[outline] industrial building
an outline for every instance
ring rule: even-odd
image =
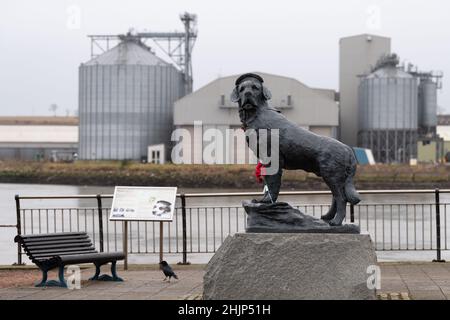
[[[443,138],[442,156],[443,160],[447,162],[450,162],[450,115],[446,114],[444,115],[438,115],[437,118],[437,126],[436,130],[439,137]],[[434,152],[434,149],[430,151]],[[433,155],[429,155],[430,158]]]
[[[437,91],[441,86],[442,74],[437,72],[423,72],[411,64],[406,65],[400,64],[399,57],[391,52],[391,42],[390,38],[367,34],[342,38],[339,43],[339,88],[340,126],[339,139],[346,144],[372,150],[376,162],[389,163],[406,163],[417,160],[422,162],[423,152],[432,141],[436,142],[437,149],[434,159],[439,160],[439,145],[441,140],[436,133],[437,119]]]
[[[173,127],[173,103],[192,89],[192,69],[190,57],[197,32],[193,29],[196,16],[185,13],[180,18],[185,27],[185,32],[137,33],[130,32],[124,35],[91,35],[91,60],[79,66],[79,112],[80,124],[79,128],[80,144],[79,153],[80,159],[93,160],[146,160],[149,145],[168,145]],[[163,60],[144,42],[150,39],[162,49],[161,41],[167,43],[167,59]],[[100,55],[94,52],[93,48],[102,48]],[[112,42],[118,42],[113,48],[109,47]],[[168,154],[160,154],[164,161]],[[170,59],[172,63],[166,61]]]
[[[230,94],[236,79],[239,75],[233,75],[216,79],[203,87],[175,102],[174,111],[174,124],[176,129],[184,129],[188,136],[180,139],[184,152],[174,155],[179,158],[172,159],[178,163],[205,163],[204,154],[206,148],[211,148],[211,144],[224,157],[217,157],[217,163],[245,163],[252,162],[252,158],[248,153],[238,113],[238,104],[230,101]],[[319,134],[336,138],[339,121],[339,110],[336,100],[336,91],[329,89],[319,89],[311,88],[296,79],[267,73],[255,72],[263,77],[265,85],[271,90],[272,97],[269,103],[283,113],[287,118],[305,128]],[[222,141],[215,136],[209,143],[205,137],[213,129],[221,133]]]
[[[145,45],[132,39],[124,39],[120,44],[101,55],[80,66],[79,71],[80,88],[79,93],[80,139],[80,158],[89,160],[110,159],[118,160],[129,159],[140,159],[147,154],[147,147],[150,145],[169,142],[172,129],[172,111],[174,101],[184,94],[183,75],[173,66],[156,57]]]
[[[395,54],[388,54],[380,57],[370,73],[360,76],[360,83],[358,92],[359,96],[358,146],[371,149],[377,162],[389,163],[394,162],[408,162],[412,159],[422,160],[421,151],[423,146],[428,145],[431,140],[435,141],[440,149],[440,138],[436,135],[437,117],[437,90],[440,86],[441,74],[430,72],[421,72],[411,65],[407,67],[399,65],[399,57]],[[435,160],[440,158],[436,155]]]
[[[367,34],[359,35],[341,38],[339,42],[339,74],[340,126],[339,139],[344,143],[353,147],[357,146],[359,110],[358,105],[358,89],[360,80],[359,76],[370,73],[380,57],[391,52],[391,42],[390,38]]]
[[[0,117],[0,160],[44,160],[59,161],[64,160],[69,161],[73,160],[76,155],[78,147],[78,118],[74,117]]]
[[[417,151],[418,121],[418,93],[417,78],[397,67],[399,62],[396,55],[381,57],[377,64],[369,74],[362,77],[359,88],[359,119],[358,146],[370,148],[378,162],[405,162],[412,158],[416,158]]]

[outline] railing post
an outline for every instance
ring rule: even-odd
[[[350,222],[353,223],[354,223],[354,205],[352,204],[350,204]]]
[[[440,207],[439,190],[437,187],[435,190],[435,202],[436,222],[436,245],[437,255],[436,259],[433,260],[433,262],[445,262],[445,260],[441,259],[441,237],[440,233],[441,229],[440,222]]]
[[[17,235],[21,235],[21,224],[20,205],[20,197],[19,195],[15,195],[16,211],[16,221]],[[17,261],[16,265],[23,265],[22,260],[22,254],[21,245],[22,244],[18,243],[17,252]]]
[[[159,262],[161,262],[165,259],[163,257],[164,255],[164,238],[163,221],[160,221],[160,225],[159,240]]]
[[[124,261],[124,270],[128,270],[128,221],[124,220],[123,223],[123,251],[125,256]]]
[[[99,225],[99,234],[100,248],[100,252],[103,252],[104,250],[104,245],[103,228],[103,224],[102,205],[102,198],[100,194],[97,194],[96,196],[97,200]]]
[[[183,192],[180,196],[181,201],[182,219],[182,233],[183,247],[183,251],[182,255],[183,255],[182,261],[177,264],[186,265],[190,264],[187,260],[187,233],[186,212],[186,198],[184,193]]]

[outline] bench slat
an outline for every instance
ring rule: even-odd
[[[89,241],[81,243],[66,243],[62,244],[56,243],[52,244],[40,245],[30,246],[26,246],[26,250],[30,251],[28,252],[33,252],[41,250],[53,249],[62,248],[84,247],[94,246],[93,245],[90,241]]]
[[[41,242],[46,241],[53,241],[68,240],[85,239],[89,239],[88,235],[81,235],[77,236],[70,236],[64,237],[66,236],[52,237],[42,237],[38,238],[24,239],[22,242],[26,244],[31,243]]]
[[[26,253],[34,256],[35,255],[48,253],[51,254],[56,255],[59,253],[61,253],[73,251],[84,251],[96,249],[91,244],[91,246],[83,247],[62,248],[53,248],[37,250],[29,251],[31,250],[25,250],[28,252]]]
[[[56,256],[73,255],[77,254],[82,255],[92,253],[97,253],[97,251],[95,250],[90,250],[88,251],[78,251],[66,252],[55,254],[42,254],[34,255],[33,257],[29,257],[33,260],[37,260],[35,259],[42,260],[47,260],[42,258],[46,258],[48,259]]]
[[[39,237],[54,237],[64,235],[62,236],[81,235],[87,235],[87,233],[85,232],[60,232],[56,233],[56,232],[54,233],[47,233],[35,234],[31,234],[21,235],[21,238],[25,239]]]
[[[62,240],[54,241],[43,241],[26,243],[25,246],[29,248],[33,248],[37,246],[50,245],[67,244],[67,245],[71,244],[80,243],[80,244],[87,243],[91,243],[91,241],[88,237],[84,239]]]

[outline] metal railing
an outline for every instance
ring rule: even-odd
[[[127,230],[127,252],[133,254],[160,253],[160,240],[162,239],[164,253],[182,253],[182,263],[188,263],[187,258],[188,253],[214,253],[228,235],[245,230],[246,224],[246,215],[241,205],[190,205],[189,200],[193,199],[222,198],[226,197],[246,199],[262,194],[255,192],[239,192],[237,193],[189,193],[177,195],[177,204],[172,222],[164,222],[163,227],[163,237],[160,239],[160,232],[159,222],[146,222],[128,221]],[[365,201],[356,206],[348,206],[347,219],[359,225],[362,232],[369,232],[377,250],[436,250],[436,261],[441,261],[441,251],[449,249],[448,230],[450,223],[447,211],[450,204],[440,202],[440,194],[448,194],[450,190],[437,190],[372,190],[358,191],[362,195],[405,195],[418,194],[434,196],[429,203],[410,202],[372,203]],[[96,247],[101,251],[123,251],[123,221],[109,221],[109,208],[105,207],[104,201],[112,199],[112,195],[99,195],[49,196],[15,196],[17,224],[9,227],[17,227],[17,234],[44,233],[74,231],[85,231],[89,233]],[[92,206],[76,207],[58,207],[28,208],[22,207],[25,200],[56,200],[75,199],[94,202]],[[290,201],[293,205],[304,213],[319,217],[329,209],[330,204],[315,203],[311,204],[296,204]],[[319,196],[330,195],[329,191],[291,191],[281,193],[280,196]],[[17,263],[22,264],[22,250],[17,246]]]

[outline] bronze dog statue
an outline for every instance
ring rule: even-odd
[[[279,129],[279,159],[278,170],[275,174],[263,176],[268,190],[260,201],[265,203],[276,202],[280,190],[282,173],[282,169],[292,170],[299,169],[314,173],[323,179],[332,192],[333,200],[329,212],[321,217],[331,225],[336,226],[341,226],[346,214],[346,203],[357,204],[361,200],[355,188],[352,180],[356,171],[356,160],[353,150],[348,146],[332,138],[318,135],[309,131],[290,121],[279,112],[269,106],[267,102],[271,97],[271,93],[263,84],[263,79],[258,75],[249,73],[241,76],[236,80],[234,89],[231,95],[231,100],[239,104],[239,114],[244,130],[254,129],[257,133],[259,129]],[[249,146],[259,159],[257,147]]]

